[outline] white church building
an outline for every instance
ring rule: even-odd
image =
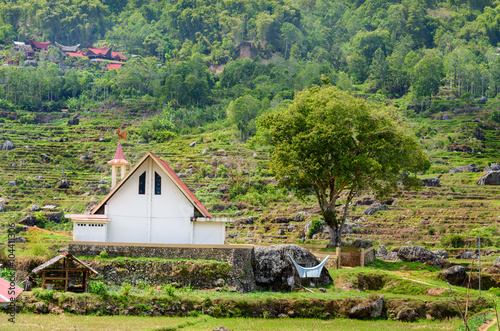
[[[114,159],[108,162],[112,167],[112,187],[110,193],[88,214],[70,214],[64,215],[73,221],[73,240],[88,242],[147,243],[178,244],[194,244],[217,245],[224,244],[225,238],[225,225],[231,219],[223,218],[214,218],[175,173],[169,165],[151,152],[146,153],[126,175],[125,168],[129,163],[124,158],[122,148],[119,143]],[[117,185],[116,172],[116,166],[121,168],[121,179]]]

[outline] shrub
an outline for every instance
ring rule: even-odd
[[[322,226],[322,225],[321,221],[316,219],[312,221],[312,224],[309,230],[308,235],[310,237],[312,237]]]
[[[103,282],[99,281],[90,281],[89,288],[89,292],[92,293],[104,296],[107,295],[107,287]]]
[[[496,110],[494,111],[493,111],[491,116],[492,120],[498,123],[500,123],[500,111]]]
[[[448,234],[442,238],[442,245],[455,248],[459,248],[464,246],[465,242],[465,238],[463,235],[455,234]]]

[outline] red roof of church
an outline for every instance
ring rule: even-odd
[[[113,69],[117,70],[121,68],[122,65],[123,67],[123,64],[121,63],[110,63],[112,64],[108,64],[107,67],[108,70],[113,70]]]
[[[47,48],[51,42],[37,42],[31,39],[27,40],[29,41],[32,46],[32,47],[42,49],[47,49]]]
[[[212,216],[191,191],[182,180],[178,177],[170,166],[164,161],[157,157],[154,153],[150,152],[150,153],[165,169],[168,172],[172,179],[176,181],[179,186],[184,192],[186,194],[190,197],[200,210],[201,211],[206,215],[206,217],[212,218]]]
[[[24,291],[21,287],[15,285],[14,290],[10,289],[9,290],[11,281],[1,278],[0,279],[0,304],[3,303],[9,303],[11,297],[16,298]],[[14,293],[9,294],[9,291],[14,291]]]

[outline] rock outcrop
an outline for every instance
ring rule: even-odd
[[[420,263],[430,262],[437,263],[438,256],[426,249],[420,246],[406,246],[399,249],[397,254],[398,258],[399,258],[403,261],[408,262],[422,262]]]
[[[288,289],[287,278],[293,276],[295,272],[292,263],[289,258],[290,255],[300,266],[307,267],[313,267],[320,263],[316,257],[306,249],[297,245],[274,245],[269,247],[261,246],[254,247],[254,259],[253,268],[255,280],[258,289],[273,290]],[[326,285],[333,281],[327,269],[323,268],[320,277],[315,281],[316,285]]]
[[[478,185],[500,185],[500,171],[492,171],[483,175],[477,182]]]

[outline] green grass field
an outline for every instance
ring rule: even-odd
[[[342,319],[336,319],[327,321],[316,319],[266,319],[244,318],[233,318],[189,317],[142,317],[122,316],[100,317],[96,316],[50,315],[18,314],[15,325],[7,321],[7,315],[0,315],[0,329],[5,331],[14,330],[134,330],[210,330],[223,326],[232,330],[298,330],[310,331],[333,330],[413,330],[456,330],[461,322],[457,319],[438,321],[421,321],[413,323],[405,323],[393,321],[378,320],[374,321],[366,321]]]

